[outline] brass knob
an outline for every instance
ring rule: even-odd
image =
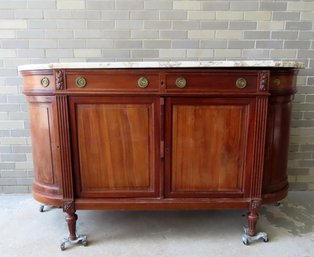
[[[87,84],[87,82],[85,78],[80,76],[76,78],[75,82],[77,87],[82,88],[86,86]]]
[[[149,83],[148,79],[145,77],[141,77],[137,80],[139,81],[137,82],[139,87],[141,88],[145,88],[148,87]]]
[[[48,87],[50,82],[48,78],[46,77],[44,77],[42,78],[40,84],[41,82],[42,87]]]
[[[238,78],[236,82],[236,87],[240,89],[242,89],[246,87],[247,85],[247,81],[243,78]]]
[[[175,80],[177,81],[175,82],[177,87],[179,88],[183,88],[186,87],[187,83],[185,78],[181,77],[179,77]]]

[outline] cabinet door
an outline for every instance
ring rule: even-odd
[[[249,153],[252,149],[252,144],[250,138],[252,138],[252,130],[254,121],[251,117],[255,112],[255,102],[249,98],[230,98],[226,99],[208,98],[169,98],[166,102],[166,129],[169,133],[166,134],[166,185],[165,189],[167,197],[239,197],[243,196],[250,183],[250,171],[246,171],[246,167],[250,167]]]
[[[136,197],[155,196],[159,195],[159,176],[158,172],[160,163],[159,149],[160,133],[160,106],[158,98],[136,97],[70,97],[70,110],[73,148],[74,170],[76,189],[76,197]]]

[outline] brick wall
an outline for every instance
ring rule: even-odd
[[[289,168],[289,179],[291,183],[291,189],[314,190],[314,33],[313,29],[314,13],[314,1],[253,0],[249,1],[235,0],[224,1],[198,0],[185,1],[177,0],[32,0],[0,0],[0,193],[29,192],[32,178],[32,160],[29,131],[27,104],[22,94],[21,79],[17,72],[17,65],[22,64],[50,62],[91,61],[191,60],[262,59],[297,59],[305,62],[306,68],[298,79],[298,93],[295,98],[291,136]]]

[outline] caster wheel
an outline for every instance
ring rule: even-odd
[[[40,213],[41,212],[44,212],[44,205],[41,205],[39,208]]]
[[[85,248],[88,244],[88,243],[85,239],[83,242],[82,240],[82,244]]]
[[[247,246],[249,245],[249,242],[246,238],[244,241],[243,239],[243,244]]]
[[[61,251],[64,251],[66,248],[64,243],[63,242],[60,246]]]
[[[269,240],[268,238],[264,238],[263,240],[265,243],[270,241]]]

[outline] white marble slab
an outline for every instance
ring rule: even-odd
[[[92,69],[115,68],[180,68],[217,67],[215,68],[224,67],[265,67],[296,68],[304,68],[304,64],[302,62],[292,61],[285,61],[263,60],[250,60],[246,61],[241,60],[237,61],[169,61],[131,62],[83,62],[61,63],[38,64],[22,65],[18,67],[18,71],[32,70],[55,69]]]

